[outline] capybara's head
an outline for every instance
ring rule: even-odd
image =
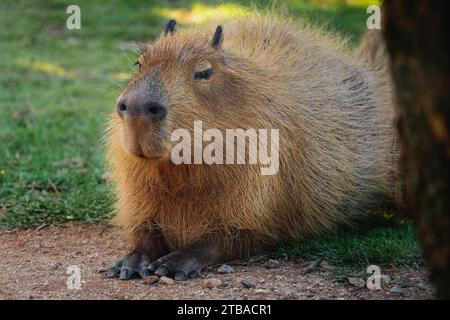
[[[134,155],[147,159],[162,159],[169,158],[172,144],[171,133],[178,128],[186,129],[192,133],[194,121],[202,120],[204,125],[221,129],[233,127],[233,120],[237,125],[241,125],[238,115],[243,112],[237,108],[244,103],[246,89],[244,65],[242,61],[234,61],[233,55],[227,55],[222,48],[223,35],[221,26],[201,32],[187,29],[179,32],[175,30],[175,20],[171,20],[167,24],[160,38],[147,45],[137,62],[137,70],[120,96],[117,101],[116,125],[120,126],[124,149]]]

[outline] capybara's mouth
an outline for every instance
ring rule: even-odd
[[[130,122],[132,121],[123,123],[123,148],[129,153],[144,160],[155,160],[169,156],[168,148],[165,135],[161,128],[149,127],[146,123]]]
[[[162,160],[166,158],[170,155],[167,151],[165,144],[161,142],[147,143],[143,143],[136,141],[130,142],[125,139],[124,147],[127,152],[143,160],[154,161]]]
[[[143,160],[152,161],[160,161],[165,159],[167,157],[163,155],[146,155],[142,153],[141,153],[137,155],[135,155],[139,158]]]

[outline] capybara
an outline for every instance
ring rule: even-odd
[[[337,36],[278,15],[270,14],[256,14],[223,21],[219,24],[178,29],[174,20],[168,22],[159,38],[147,45],[137,62],[137,70],[120,96],[107,133],[108,157],[117,194],[115,223],[120,226],[128,238],[132,251],[107,271],[108,276],[124,279],[151,274],[173,276],[177,281],[198,277],[204,266],[247,256],[274,245],[293,239],[299,240],[349,222],[381,204],[386,200],[398,198],[398,157],[391,83],[387,72],[388,62],[376,35],[369,34],[355,54],[351,53]],[[194,121],[202,121],[203,129],[214,128],[222,132],[228,129],[270,128],[279,130],[279,151],[279,170],[273,175],[262,175],[259,166],[250,164],[174,164],[171,157],[173,131],[182,128],[192,133]]]

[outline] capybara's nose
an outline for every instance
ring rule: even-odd
[[[162,120],[167,115],[167,111],[165,107],[161,103],[153,101],[145,103],[137,104],[130,103],[122,99],[117,105],[117,112],[121,117],[125,116],[136,117],[143,117],[147,118],[151,120]]]

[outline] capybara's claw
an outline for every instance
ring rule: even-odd
[[[174,280],[179,281],[184,281],[188,279],[188,275],[185,271],[179,270],[181,271],[177,271],[174,275]]]
[[[131,253],[122,259],[117,262],[107,271],[106,275],[111,278],[119,277],[119,279],[124,280],[128,280],[134,278],[139,277],[143,278],[150,275],[151,273],[147,266],[150,260],[148,256],[146,255],[135,253]]]
[[[155,261],[149,264],[148,269],[151,273],[154,273],[162,263],[158,260]]]
[[[168,266],[162,265],[160,267],[156,269],[155,274],[159,276],[165,276],[169,275],[170,271],[169,268],[166,267]]]
[[[183,281],[196,278],[201,275],[201,271],[203,264],[200,259],[194,255],[190,254],[185,251],[175,251],[175,252],[160,258],[149,265],[148,268],[150,272],[154,272],[155,275],[162,276],[173,276],[174,279],[178,281]]]
[[[120,260],[113,265],[115,266],[113,266],[107,270],[106,275],[111,278],[117,277],[120,273],[121,268],[123,263],[123,260]]]
[[[120,272],[120,269],[115,266],[114,266],[109,269],[108,269],[106,273],[107,277],[113,278],[118,276]]]

